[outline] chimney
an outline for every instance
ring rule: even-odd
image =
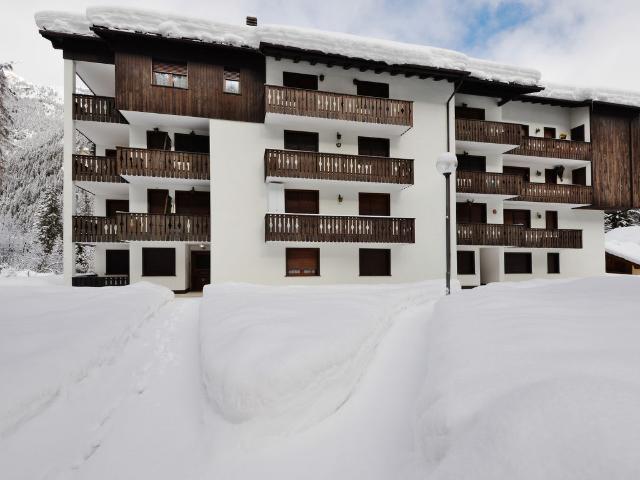
[[[257,26],[257,17],[251,16],[247,16],[246,19],[246,25],[249,26]]]

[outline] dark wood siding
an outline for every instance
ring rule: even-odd
[[[200,61],[187,61],[188,69],[188,89],[184,89],[152,85],[152,56],[143,54],[118,52],[115,56],[116,76],[116,105],[119,110],[128,110],[254,122],[264,122],[264,94],[265,72],[264,59],[245,58],[238,54],[233,58],[211,56],[211,64]],[[223,93],[223,76],[225,67],[233,67],[240,71],[241,95]]]
[[[637,113],[632,115],[622,111],[600,109],[593,112],[591,118],[592,167],[593,205],[598,208],[615,209],[638,208],[640,204],[640,123]]]

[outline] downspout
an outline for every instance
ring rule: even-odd
[[[452,93],[446,102],[446,124],[447,138],[446,151],[450,153],[450,103],[451,101],[459,90],[464,82],[464,79],[460,79],[455,85],[454,89]]]

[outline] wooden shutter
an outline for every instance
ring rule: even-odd
[[[315,190],[303,190],[285,189],[285,213],[319,214],[319,191]]]
[[[286,276],[320,276],[320,250],[317,248],[286,248]]]
[[[359,193],[359,215],[390,216],[390,194],[378,193]]]

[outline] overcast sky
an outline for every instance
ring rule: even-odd
[[[359,34],[455,49],[478,57],[540,69],[545,80],[580,85],[613,87],[640,91],[640,0],[395,0],[223,0],[139,0],[128,3],[129,7],[145,8],[242,24],[246,15],[256,15],[260,23],[279,23]],[[33,19],[35,11],[54,9],[81,12],[89,5],[112,5],[109,1],[68,0],[1,0],[4,4],[0,18],[0,62],[15,61],[15,72],[32,82],[62,88],[62,67],[61,54],[39,35]]]

